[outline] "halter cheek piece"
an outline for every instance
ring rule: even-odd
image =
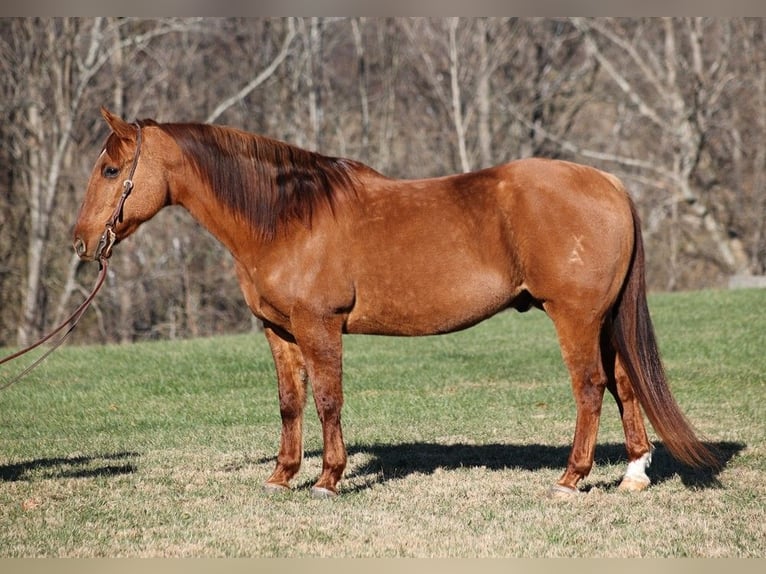
[[[112,214],[105,224],[105,230],[100,239],[97,249],[97,257],[100,262],[110,257],[113,246],[117,238],[114,228],[117,223],[123,221],[123,207],[126,200],[134,188],[133,179],[139,159],[142,141],[142,130],[139,122],[134,122],[137,132],[135,152],[127,179],[123,183],[123,191],[119,199],[116,207]]]

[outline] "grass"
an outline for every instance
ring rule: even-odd
[[[650,471],[655,484],[642,494],[621,493],[615,488],[625,466],[621,427],[612,402],[604,409],[594,470],[583,485],[588,494],[564,503],[546,498],[547,489],[563,471],[574,426],[574,407],[551,322],[540,312],[502,314],[470,330],[449,336],[415,339],[346,337],[344,430],[350,457],[340,497],[332,501],[312,501],[308,492],[321,466],[321,433],[313,408],[307,411],[304,466],[292,492],[267,497],[260,488],[274,466],[280,426],[272,363],[263,337],[248,335],[121,346],[63,348],[24,380],[0,396],[0,557],[185,556],[483,557],[604,556],[764,557],[766,546],[764,469],[766,365],[766,291],[746,290],[732,292],[711,291],[653,296],[650,303],[674,394],[691,420],[726,457],[726,467],[718,474],[691,471],[673,461],[660,444]]]

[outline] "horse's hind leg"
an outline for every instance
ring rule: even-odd
[[[303,454],[302,422],[306,398],[306,390],[307,378],[305,364],[300,350],[295,343],[266,326],[265,333],[271,349],[275,364],[278,381],[280,412],[282,421],[282,428],[280,444],[276,467],[264,486],[269,491],[279,491],[289,488],[289,482],[297,473],[301,465]]]
[[[606,386],[614,397],[620,411],[625,437],[626,448],[629,462],[627,470],[619,486],[620,490],[639,491],[645,489],[651,482],[645,471],[647,467],[651,462],[652,447],[648,438],[639,402],[634,392],[628,376],[618,356],[614,360],[614,372]]]
[[[575,310],[562,308],[550,303],[545,303],[544,308],[554,322],[559,339],[563,358],[570,374],[577,412],[576,424],[572,448],[565,471],[550,493],[555,496],[577,493],[577,483],[589,473],[593,465],[596,441],[604,392],[607,382],[607,377],[601,361],[600,337],[601,321],[599,317],[592,316],[588,317]]]

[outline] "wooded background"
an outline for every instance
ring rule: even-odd
[[[143,19],[125,18],[0,18],[0,331],[0,346],[27,343],[74,308],[89,290],[98,266],[80,263],[72,254],[71,232],[88,177],[108,131],[98,111],[101,104],[129,119],[149,117],[161,121],[200,121],[221,123],[272,136],[325,154],[353,157],[393,177],[426,177],[465,171],[532,155],[569,159],[594,165],[621,176],[638,204],[643,220],[650,289],[673,290],[725,285],[731,275],[766,273],[766,57],[763,19],[651,18],[646,19],[416,18]],[[179,207],[165,210],[114,251],[107,284],[75,335],[80,341],[116,341],[197,336],[252,329],[255,325],[240,295],[229,255]]]

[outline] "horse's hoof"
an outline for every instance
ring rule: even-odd
[[[337,492],[324,487],[313,486],[311,490],[311,494],[312,498],[317,499],[331,499],[337,497]]]
[[[282,484],[272,483],[267,482],[262,486],[265,492],[270,495],[283,493],[290,491],[289,487]]]
[[[579,490],[558,484],[554,484],[550,489],[548,494],[549,498],[556,499],[570,499],[581,494]]]
[[[630,492],[637,492],[645,490],[649,486],[651,481],[648,477],[625,476],[618,487],[618,490]]]

